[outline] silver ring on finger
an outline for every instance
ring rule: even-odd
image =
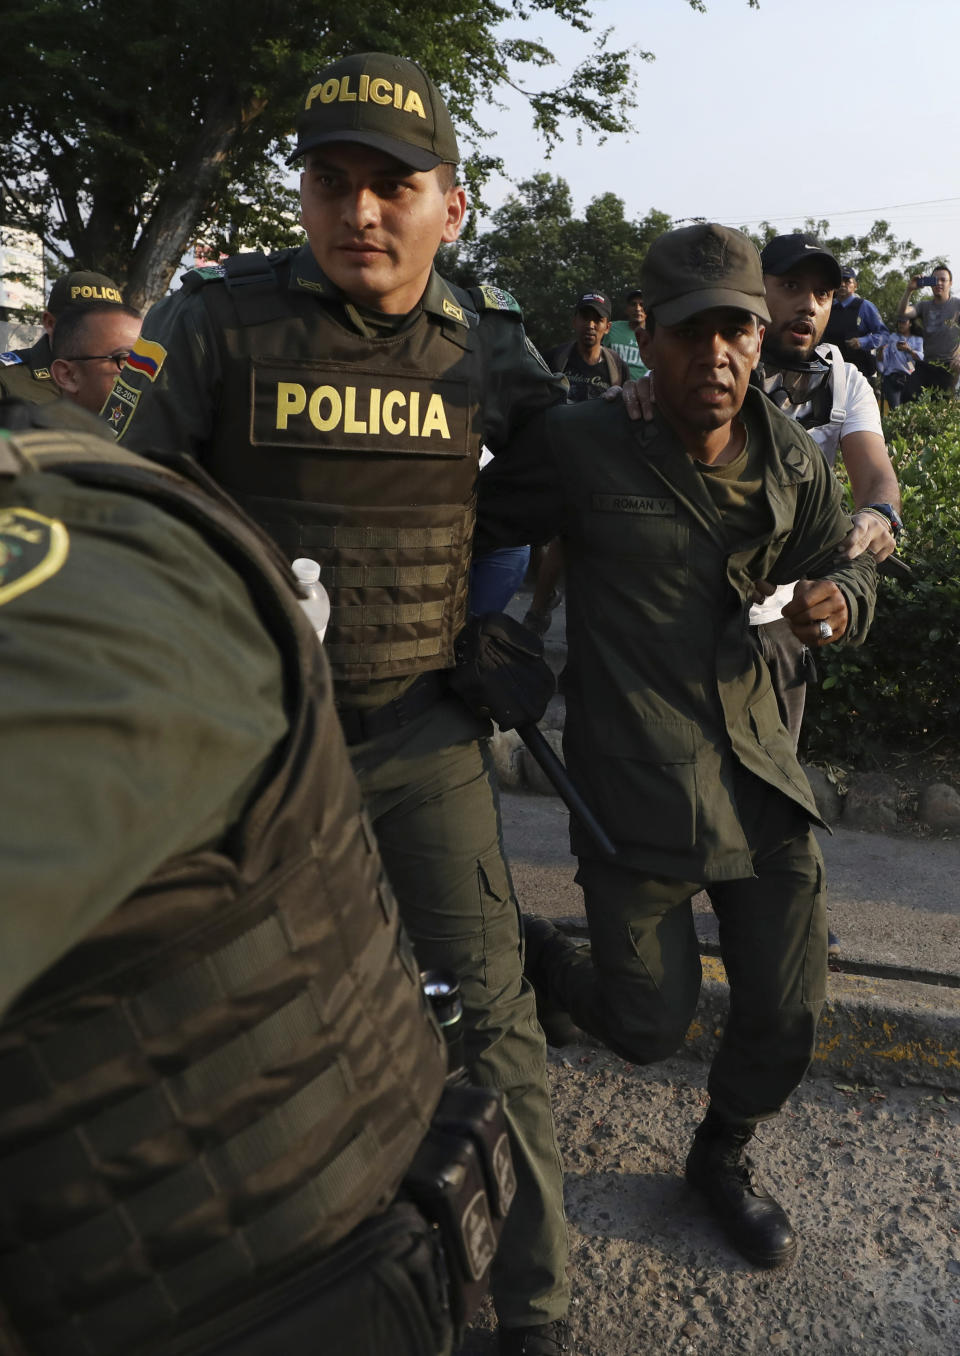
[[[834,633],[831,624],[826,620],[821,620],[819,623],[819,635],[822,640],[828,640],[832,638]]]

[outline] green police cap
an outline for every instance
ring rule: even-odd
[[[694,225],[665,233],[650,245],[642,270],[642,287],[646,309],[653,312],[657,322],[667,325],[678,324],[696,313],[716,307],[730,307],[748,311],[767,323],[770,319],[765,300],[763,276],[760,256],[753,242],[744,234],[731,228],[709,223]]]
[[[119,305],[123,304],[122,290],[114,280],[98,272],[86,271],[74,271],[57,280],[52,287],[46,308],[56,318],[69,306],[78,306],[105,302]]]
[[[414,170],[427,171],[442,163],[459,163],[459,151],[451,118],[440,92],[417,63],[393,55],[375,52],[351,55],[322,70],[308,91],[296,120],[297,146],[288,163],[292,164],[311,149],[328,143],[354,142],[386,152]]]

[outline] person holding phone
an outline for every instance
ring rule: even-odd
[[[952,297],[952,271],[944,264],[939,264],[929,276],[911,276],[898,308],[898,319],[918,319],[923,326],[924,358],[917,363],[917,371],[921,388],[954,391],[960,376],[960,299]],[[915,291],[929,285],[933,294],[911,305],[911,297]]]

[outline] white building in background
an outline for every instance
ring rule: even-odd
[[[41,328],[39,318],[45,303],[43,252],[39,238],[31,233],[8,227],[0,227],[0,351],[31,345],[40,336]]]

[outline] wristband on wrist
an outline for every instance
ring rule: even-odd
[[[863,509],[880,514],[886,520],[895,539],[898,540],[903,528],[903,521],[896,509],[889,503],[874,503],[863,506]]]

